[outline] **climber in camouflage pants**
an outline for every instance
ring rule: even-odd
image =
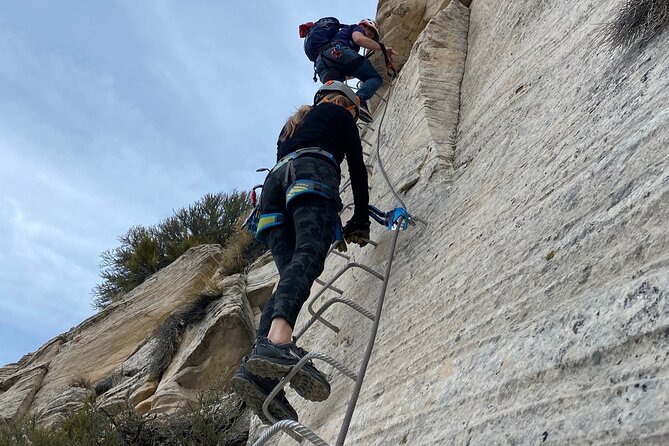
[[[336,240],[338,249],[346,251],[346,241],[365,247],[369,239],[368,182],[356,120],[360,112],[355,93],[341,81],[328,81],[319,90],[314,99],[314,106],[302,106],[286,123],[277,142],[277,163],[268,175],[262,191],[256,237],[268,244],[280,276],[276,290],[263,310],[253,351],[242,363],[230,382],[231,387],[263,421],[270,423],[277,419],[298,419],[283,390],[268,404],[269,418],[262,410],[264,400],[283,376],[304,357],[306,351],[296,346],[292,333],[300,310],[309,295],[312,284],[322,272],[329,249]],[[326,376],[317,369],[310,360],[290,380],[291,387],[303,398],[313,401],[324,401],[330,394],[330,385]],[[345,159],[348,165],[354,202],[354,213],[342,230],[339,215],[342,206],[339,191],[341,174],[340,165]]]
[[[312,194],[304,194],[293,199],[285,222],[267,231],[266,239],[280,275],[280,280],[276,290],[263,311],[258,331],[258,336],[267,336],[270,330],[271,321],[278,317],[285,319],[293,327],[302,305],[309,295],[313,282],[323,271],[325,258],[330,247],[335,240],[339,224],[338,212],[342,207],[338,192],[340,176],[339,170],[330,162],[309,156],[302,156],[274,171],[267,177],[261,198],[261,214],[286,213],[286,194],[290,185],[297,179],[307,178],[328,186],[332,194],[331,199]]]

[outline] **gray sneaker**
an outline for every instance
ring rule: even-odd
[[[262,409],[265,400],[279,381],[274,379],[261,378],[249,372],[246,366],[246,362],[247,358],[245,357],[240,367],[236,372],[230,382],[230,387],[261,420],[264,424],[273,424],[265,415]],[[287,419],[291,420],[298,421],[298,414],[285,397],[285,393],[282,389],[271,402],[268,407],[271,415],[278,420],[283,420]]]
[[[365,123],[369,123],[373,122],[373,118],[371,113],[368,107],[366,100],[363,99],[359,97],[358,97],[359,119]]]
[[[296,346],[294,342],[286,344],[275,345],[265,337],[259,337],[251,355],[247,362],[248,370],[252,373],[267,378],[279,379],[285,376],[308,352]],[[329,397],[331,389],[328,381],[324,374],[317,369],[311,361],[307,361],[294,377],[290,381],[291,387],[302,397],[311,401],[324,401]]]

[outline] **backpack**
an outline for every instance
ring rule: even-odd
[[[304,51],[310,61],[315,62],[321,52],[332,40],[340,29],[346,25],[341,24],[337,18],[331,17],[324,17],[315,22],[309,22],[299,26],[300,37],[305,38],[304,45]]]

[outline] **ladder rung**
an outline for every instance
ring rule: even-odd
[[[322,322],[326,321],[321,316],[328,308],[336,303],[342,303],[354,309],[372,321],[375,319],[373,314],[355,302],[344,298],[331,298],[320,307],[310,319],[301,329],[298,333],[294,335],[295,340],[299,340],[302,335],[318,320]],[[339,332],[339,328],[328,322],[328,327],[332,329],[336,332]]]
[[[341,295],[343,295],[343,291],[337,288],[332,285],[328,286],[327,287],[328,289],[332,291]],[[317,278],[315,281],[320,285],[324,287],[328,284],[327,283]]]
[[[364,130],[362,129],[367,129],[371,132],[375,132],[376,130],[375,128],[371,126],[371,123],[358,123],[357,125],[359,129]]]
[[[298,422],[291,420],[282,420],[277,422],[264,432],[252,446],[262,446],[277,433],[283,431],[287,433],[292,432],[306,439],[316,446],[330,446],[326,442],[319,437],[312,431]]]
[[[341,257],[347,260],[350,260],[350,256],[347,255],[338,251],[337,249],[332,249],[331,251],[332,253]]]
[[[346,210],[354,208],[354,203],[350,203],[345,206],[344,206],[340,212],[340,215],[346,211]]]
[[[384,276],[365,265],[355,262],[349,262],[332,277],[310,300],[308,306],[309,313],[313,316],[315,316],[316,312],[313,307],[314,304],[326,290],[348,270],[354,268],[359,268],[371,275],[382,281],[384,280]],[[322,323],[333,331],[338,332],[339,328],[328,321],[319,316],[316,318]]]
[[[364,241],[373,246],[376,247],[378,246],[378,243],[370,239],[364,238],[363,239]]]

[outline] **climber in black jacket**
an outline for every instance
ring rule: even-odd
[[[263,420],[268,422],[261,409],[264,399],[278,382],[306,353],[292,341],[293,328],[300,310],[309,295],[312,284],[323,271],[325,259],[332,244],[339,239],[338,248],[345,250],[346,241],[365,246],[369,238],[368,182],[356,120],[359,112],[354,92],[341,81],[328,81],[316,93],[313,106],[303,106],[288,120],[281,132],[277,146],[277,163],[265,181],[261,198],[257,237],[268,244],[280,276],[276,290],[262,312],[257,338],[251,357],[246,358],[231,381],[232,387]],[[330,395],[330,386],[324,375],[309,361],[291,381],[291,385],[302,397],[314,401],[323,401]],[[354,200],[354,215],[343,228],[343,241],[339,215],[342,205],[339,195],[340,165],[345,157],[347,161]],[[297,419],[297,415],[281,391],[269,406],[270,413],[277,419]]]

